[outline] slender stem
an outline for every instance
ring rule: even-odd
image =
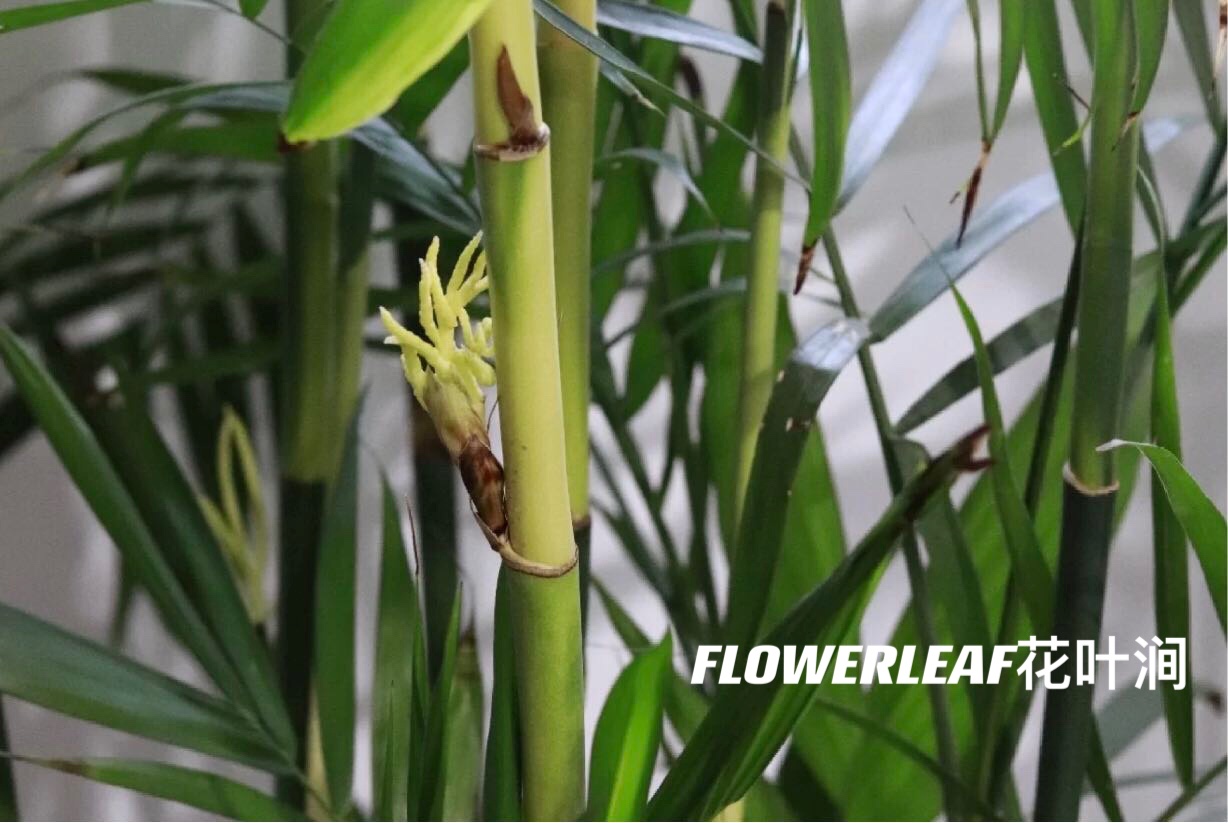
[[[870,347],[865,345],[857,353],[879,439],[892,495],[898,497],[906,481],[894,443],[898,436],[892,425]],[[913,602],[913,611],[919,642],[918,654],[925,655],[936,640],[924,568],[914,530],[910,527],[904,530],[901,540]],[[959,775],[959,760],[946,693],[941,685],[928,688],[939,760],[947,775]],[[850,318],[860,317],[860,312],[833,232],[829,229],[823,236],[824,247],[829,260],[844,312]],[[954,788],[943,781],[944,806],[948,820],[960,819]]]
[[[568,485],[571,516],[581,563],[581,607],[586,614],[589,560],[589,444],[588,417],[590,376],[591,234],[592,211],[591,202],[596,96],[597,60],[589,51],[544,22],[539,28],[538,56],[541,74],[543,119],[553,125],[550,148],[552,208],[554,219],[554,264]],[[572,19],[594,32],[596,28],[596,0],[560,0],[557,5]]]
[[[1076,350],[1071,455],[1065,492],[1057,582],[1058,599],[1066,606],[1055,615],[1054,634],[1070,643],[1099,638],[1117,480],[1114,456],[1098,452],[1097,447],[1118,435],[1126,357],[1126,328],[1132,248],[1133,199],[1139,140],[1137,122],[1127,122],[1136,57],[1131,6],[1114,0],[1095,1],[1094,68],[1088,196],[1081,257],[1079,321],[1080,343]],[[1070,689],[1047,692],[1034,816],[1040,820],[1065,820],[1077,816],[1092,729],[1092,687],[1075,684]]]
[[[779,288],[782,209],[784,182],[779,166],[788,153],[792,20],[783,3],[774,0],[767,5],[764,39],[765,62],[760,75],[758,134],[760,146],[779,164],[772,164],[761,158],[757,159],[753,197],[750,251],[751,261],[743,319],[743,336],[735,463],[734,525],[739,523],[762,420],[770,395],[776,368],[776,346]]]
[[[531,0],[501,0],[491,5],[470,33],[477,145],[489,149],[479,152],[477,173],[491,272],[491,300],[495,331],[509,535],[514,550],[531,561],[554,565],[569,564],[576,550],[570,517],[553,258],[554,253],[549,148],[542,144],[537,114],[541,109]],[[553,580],[515,573],[510,586],[523,757],[523,811],[528,819],[575,819],[584,811],[583,687],[578,575],[574,570]],[[496,147],[518,139],[517,159],[500,155]]]

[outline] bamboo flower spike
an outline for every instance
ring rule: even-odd
[[[401,346],[404,373],[414,395],[433,422],[441,440],[459,470],[471,500],[476,519],[492,548],[515,570],[540,577],[557,577],[571,570],[575,561],[558,567],[532,562],[515,552],[510,543],[504,497],[503,466],[491,450],[482,388],[495,385],[495,370],[489,361],[494,355],[491,318],[471,323],[466,307],[488,288],[485,253],[479,254],[471,269],[469,265],[482,238],[479,232],[461,252],[445,289],[438,271],[439,238],[434,239],[420,263],[419,321],[427,340],[402,326],[385,307],[380,309],[381,319],[390,336],[384,342]],[[456,335],[458,327],[462,337],[459,346]]]

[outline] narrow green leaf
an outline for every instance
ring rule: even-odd
[[[592,746],[587,820],[641,820],[647,802],[649,787],[661,738],[662,706],[667,677],[672,673],[672,643],[669,633],[651,650],[636,656],[617,678],[606,700],[597,723]]]
[[[839,197],[839,208],[843,207],[860,188],[884,153],[936,67],[960,6],[960,0],[923,0],[918,6],[859,102],[848,129],[848,137],[844,155],[843,176]]]
[[[1134,11],[1138,45],[1138,75],[1135,81],[1134,95],[1131,105],[1131,114],[1136,114],[1142,111],[1152,89],[1162,57],[1166,37],[1169,14],[1169,0],[1140,0],[1134,3]]]
[[[256,726],[227,703],[120,656],[105,647],[73,635],[8,606],[0,605],[0,658],[6,662],[0,669],[0,692],[79,719],[268,770],[286,773],[292,766]]]
[[[1041,174],[1017,185],[983,210],[969,222],[961,245],[954,234],[949,236],[907,275],[868,321],[875,342],[884,340],[914,317],[917,313],[945,291],[950,280],[959,280],[988,254],[1016,232],[1032,222],[1057,204],[1059,197],[1056,183],[1050,174]],[[1146,123],[1142,129],[1150,151],[1156,152],[1191,124],[1186,119],[1162,118]]]
[[[1052,342],[1063,302],[1059,299],[1045,304],[1021,318],[990,341],[985,348],[994,375],[1003,372],[1038,349]],[[895,425],[900,435],[910,432],[948,408],[980,385],[975,356],[970,356],[953,367],[908,408]]]
[[[442,4],[431,0],[339,0],[311,46],[299,71],[283,121],[283,129],[287,139],[294,142],[323,140],[336,137],[387,111],[406,88],[447,55],[478,18],[491,0],[456,0]]]
[[[512,619],[507,591],[507,570],[501,567],[495,594],[493,676],[489,730],[487,740],[483,793],[483,819],[490,821],[512,821],[521,819],[520,794],[520,777],[519,724],[515,678],[515,654],[510,630]]]
[[[239,6],[241,11],[244,16],[250,19],[256,19],[267,5],[268,0],[239,0]]]
[[[415,637],[422,631],[416,586],[411,575],[401,532],[397,503],[386,477],[382,479],[383,533],[376,635],[375,672],[372,688],[372,747],[373,815],[377,820],[408,821],[408,798],[413,713],[414,668],[420,663],[415,658]]]
[[[1208,121],[1214,128],[1222,128],[1224,113],[1216,83],[1214,61],[1207,21],[1207,4],[1200,1],[1179,0],[1172,5],[1181,36],[1205,107]]]
[[[353,412],[347,431],[340,467],[330,487],[321,529],[315,605],[315,663],[314,682],[329,800],[332,807],[339,810],[347,807],[352,789],[356,705],[355,700],[355,626],[359,427],[361,401]]]
[[[1222,630],[1225,626],[1226,600],[1228,596],[1228,576],[1225,571],[1228,558],[1228,535],[1224,517],[1185,469],[1178,458],[1169,450],[1157,445],[1133,441],[1115,440],[1103,445],[1101,449],[1114,449],[1129,445],[1138,449],[1151,463],[1159,477],[1175,515],[1193,546],[1203,570]]]
[[[720,118],[713,115],[642,68],[637,63],[573,20],[549,0],[533,0],[536,13],[545,21],[603,61],[643,84],[650,94],[657,96],[685,111],[704,124],[730,136],[743,146],[773,165],[787,177],[801,183],[794,175],[782,168],[762,149],[752,140]]]
[[[658,39],[679,45],[692,47],[757,63],[762,62],[762,52],[756,45],[735,34],[713,27],[687,16],[660,6],[612,0],[600,0],[597,4],[597,20],[599,24],[640,36]]]
[[[999,5],[999,76],[989,138],[991,144],[1000,132],[1007,114],[1022,62],[1024,42],[1024,34],[1026,7],[1031,0],[1002,0]]]
[[[449,778],[445,753],[448,714],[456,671],[460,637],[461,591],[455,596],[440,668],[430,692],[424,737],[419,764],[421,796],[417,820],[442,820]]]
[[[444,769],[445,783],[441,820],[476,820],[478,816],[482,763],[482,721],[483,693],[475,643],[472,635],[461,639],[458,647],[454,680],[448,705],[443,756],[446,762]]]
[[[35,27],[132,4],[149,1],[147,0],[66,0],[62,2],[50,3],[26,6],[0,11],[0,35],[23,29]]]
[[[1156,819],[1160,821],[1169,821],[1181,812],[1207,788],[1228,770],[1228,758],[1221,758],[1216,764],[1209,769],[1192,785],[1186,789],[1168,806],[1163,810]],[[1202,815],[1197,815],[1192,819],[1198,819]],[[1220,813],[1217,808],[1215,814]]]
[[[780,550],[787,506],[808,435],[820,404],[837,375],[865,342],[865,329],[861,324],[839,319],[824,325],[793,352],[773,390],[758,438],[730,578],[729,605],[725,631],[730,643],[753,644],[761,633]]]
[[[595,163],[595,170],[599,172],[607,169],[616,174],[622,171],[623,160],[636,160],[652,164],[676,179],[715,223],[716,218],[702,192],[681,158],[674,154],[661,149],[646,147],[629,147],[601,156]]]
[[[714,704],[651,801],[647,813],[650,820],[707,819],[724,806],[742,796],[775,755],[815,693],[812,686],[774,681],[761,685],[738,684],[719,688]],[[802,645],[818,643],[884,562],[905,528],[924,510],[932,497],[946,489],[957,471],[968,465],[980,433],[964,439],[911,479],[867,535],[828,579],[796,606],[762,643],[775,646]]]
[[[824,232],[836,210],[843,174],[845,142],[848,135],[851,104],[851,72],[842,5],[838,0],[804,0],[806,35],[812,62],[809,70],[812,117],[813,161],[810,185],[809,213],[803,235],[803,268],[809,262],[809,255]],[[802,270],[797,276],[798,291],[806,274]]]
[[[1024,4],[1024,53],[1039,118],[1068,225],[1075,231],[1082,219],[1086,184],[1086,162],[1063,53],[1061,30],[1054,0],[1028,0]]]
[[[99,438],[160,549],[196,608],[210,625],[242,681],[248,701],[269,730],[287,751],[293,751],[296,744],[267,650],[249,620],[248,613],[229,566],[203,516],[194,491],[144,408],[130,396],[126,402],[117,400],[92,414]]]
[[[182,804],[230,819],[244,821],[290,821],[302,819],[302,812],[250,786],[213,773],[160,762],[116,759],[51,759],[14,756],[16,760]]]
[[[89,428],[53,378],[6,326],[0,326],[0,353],[16,385],[77,488],[117,546],[126,564],[151,596],[169,629],[180,637],[223,691],[241,700],[245,693],[237,674],[175,576],[113,466]]]

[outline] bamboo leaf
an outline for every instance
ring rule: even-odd
[[[651,778],[661,738],[662,708],[666,680],[672,673],[672,642],[668,632],[660,643],[648,651],[637,655],[619,675],[606,699],[596,726],[592,747],[587,820],[640,820],[647,802]]]
[[[208,772],[160,762],[117,759],[53,759],[13,756],[15,760],[190,806],[226,818],[243,821],[290,821],[302,819],[302,812],[248,785]]]
[[[1068,223],[1073,230],[1077,228],[1082,217],[1086,183],[1086,164],[1083,145],[1069,87],[1069,81],[1063,54],[1060,24],[1054,0],[1029,0],[1024,5],[1024,52],[1038,115]]]
[[[266,648],[249,621],[248,614],[230,568],[202,514],[195,493],[145,409],[131,399],[108,405],[94,414],[95,426],[102,444],[165,557],[197,609],[209,623],[238,674],[246,691],[244,696],[283,748],[290,752],[297,746]]]
[[[315,604],[315,672],[314,682],[329,801],[334,809],[345,809],[349,802],[352,789],[355,723],[355,628],[358,459],[358,426],[361,409],[361,401],[351,415],[339,470],[330,487],[321,529]]]
[[[412,739],[416,731],[413,725],[414,670],[424,662],[415,658],[415,649],[420,649],[421,623],[416,586],[411,575],[402,536],[396,500],[387,479],[382,477],[383,533],[376,638],[375,673],[372,689],[372,747],[373,815],[379,820],[408,821],[409,776],[411,765]]]
[[[815,693],[812,686],[774,681],[761,685],[742,684],[720,687],[712,708],[651,800],[647,813],[649,820],[708,819],[725,805],[742,796],[775,755]],[[967,467],[979,433],[962,440],[908,482],[873,528],[829,578],[796,606],[762,642],[767,645],[780,646],[813,644],[819,642],[882,564],[909,523],[924,510],[932,496],[945,490],[960,467]]]
[[[267,4],[268,0],[239,0],[239,6],[243,15],[253,20],[259,16]]]
[[[849,124],[838,207],[842,208],[860,188],[889,145],[936,66],[960,6],[960,0],[922,0],[862,97]]]
[[[757,63],[762,62],[762,52],[756,45],[735,34],[716,28],[664,7],[613,0],[600,0],[597,4],[597,20],[599,24],[640,36],[657,39],[684,46],[688,46]]]
[[[1197,484],[1174,454],[1161,446],[1133,441],[1115,440],[1103,445],[1101,449],[1114,449],[1126,446],[1134,447],[1149,460],[1159,477],[1175,515],[1193,546],[1203,570],[1222,629],[1225,627],[1225,602],[1228,597],[1228,578],[1225,571],[1228,548],[1228,532],[1223,515]]]
[[[0,817],[6,820],[17,820],[21,819],[12,766],[9,759],[0,756]],[[0,752],[10,752],[10,744],[7,729],[3,699],[0,699]]]
[[[993,115],[991,122],[990,143],[995,140],[1004,123],[1022,62],[1024,40],[1025,12],[1029,0],[1004,0],[999,5],[1000,36],[999,41],[999,75]]]
[[[136,3],[147,2],[149,0],[66,0],[62,2],[31,5],[0,11],[0,35],[23,29],[35,27]]]
[[[642,84],[652,95],[660,97],[691,115],[702,123],[727,135],[777,168],[783,175],[800,183],[805,183],[783,168],[752,140],[720,118],[713,115],[689,99],[641,68],[638,64],[597,36],[578,24],[549,0],[534,0],[534,8],[541,18],[603,61]]]
[[[809,212],[803,236],[802,270],[797,273],[795,292],[800,290],[812,251],[835,213],[843,175],[845,143],[848,134],[851,103],[851,73],[842,5],[838,0],[804,0],[806,35],[813,64],[809,71],[812,117],[813,161],[810,190]]]
[[[292,764],[275,749],[267,737],[228,703],[124,658],[102,646],[73,635],[8,606],[0,605],[0,658],[6,662],[0,668],[0,692],[60,713],[130,733],[272,771],[287,772]]]
[[[1062,302],[1058,299],[1045,304],[1021,318],[990,341],[985,347],[993,375],[1001,373],[1052,341],[1057,328]],[[970,356],[953,367],[908,408],[895,425],[900,435],[910,432],[948,408],[980,385],[975,356]]]
[[[175,576],[113,466],[83,419],[42,364],[38,363],[23,343],[5,326],[0,326],[0,356],[27,404],[77,488],[114,541],[128,567],[153,599],[169,629],[182,639],[209,674],[227,694],[240,700],[246,695],[237,674]]]
[[[515,677],[515,654],[510,631],[512,618],[507,590],[509,572],[501,567],[495,597],[493,676],[490,725],[487,739],[483,794],[483,819],[490,821],[512,821],[521,819],[520,798],[520,763],[518,717]]]
[[[472,636],[467,636],[459,642],[453,685],[448,705],[443,756],[446,761],[444,772],[446,783],[444,790],[441,820],[476,820],[479,809],[482,759],[482,718],[483,696],[475,642]]]
[[[417,820],[442,820],[449,777],[445,755],[448,715],[456,671],[459,645],[461,594],[459,589],[455,597],[440,667],[429,696],[425,732],[419,763],[421,797]]]
[[[1216,84],[1214,60],[1206,17],[1206,5],[1202,2],[1189,2],[1179,0],[1172,5],[1179,30],[1205,107],[1208,121],[1215,128],[1222,128],[1224,114]]]
[[[1057,204],[1059,197],[1056,183],[1050,174],[1041,174],[1017,185],[972,218],[960,244],[957,235],[950,235],[907,275],[868,321],[874,342],[884,340],[914,317],[918,312],[946,290],[949,280],[958,281],[988,254],[1015,233],[1032,222]],[[1190,124],[1186,119],[1162,118],[1144,124],[1144,137],[1151,152],[1157,151]]]
[[[715,223],[716,218],[703,193],[690,173],[682,159],[675,154],[659,149],[647,147],[631,147],[618,150],[599,158],[595,164],[597,171],[607,167],[610,171],[616,173],[620,171],[625,160],[636,160],[652,164],[676,179]]]
[[[448,54],[481,14],[491,0],[456,0],[444,4],[430,0],[339,0],[309,49],[295,81],[283,122],[283,132],[291,142],[316,141],[336,137],[389,110],[405,89]]]
[[[403,135],[413,136],[419,133],[427,119],[452,89],[469,64],[468,40],[463,37],[447,54],[420,78],[407,88],[387,115],[388,119],[396,124]]]
[[[1159,67],[1163,53],[1169,15],[1169,0],[1144,0],[1134,4],[1134,11],[1138,45],[1138,65],[1131,111],[1132,115],[1142,111],[1152,89]]]
[[[780,551],[787,506],[808,435],[820,404],[839,372],[853,357],[865,340],[865,328],[858,324],[840,318],[823,326],[793,352],[772,392],[757,442],[730,578],[729,605],[725,631],[730,643],[754,644],[762,629]]]

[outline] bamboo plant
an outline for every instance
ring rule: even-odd
[[[1220,268],[1228,235],[1224,212],[1223,3],[1079,0],[1069,16],[1050,0],[1000,0],[996,52],[981,46],[983,2],[916,0],[878,63],[858,4],[819,0],[729,0],[726,20],[688,0],[287,0],[282,9],[244,0],[194,12],[236,14],[286,47],[286,80],[213,82],[129,64],[38,76],[39,94],[53,96],[69,81],[104,90],[120,101],[47,146],[6,152],[1,177],[0,334],[0,472],[17,473],[23,443],[40,437],[116,552],[118,583],[106,642],[59,627],[5,564],[52,546],[12,546],[0,561],[0,819],[62,814],[60,773],[100,783],[98,817],[113,790],[132,790],[216,816],[255,820],[1030,819],[1223,817],[1224,754],[1208,729],[1224,674],[1205,670],[1194,635],[1226,631],[1225,506],[1207,488],[1179,402],[1189,340],[1183,310]],[[907,577],[886,643],[937,651],[1053,635],[1073,645],[1115,633],[1104,612],[1106,590],[1135,528],[1133,490],[1149,474],[1155,635],[1189,641],[1185,689],[1168,682],[1150,709],[1120,695],[1138,667],[1117,671],[1118,693],[1098,699],[1086,682],[1042,693],[1018,684],[731,682],[705,667],[712,644],[789,647],[855,645],[882,609],[897,552]],[[899,204],[895,183],[862,191],[927,90],[977,116],[979,135],[950,125],[952,145],[982,155],[942,238],[865,263],[856,235]],[[983,333],[977,305],[1011,289],[998,250],[1017,233],[1060,251],[1065,288],[992,335]],[[829,391],[856,359],[862,381],[886,502],[877,513],[844,488],[851,433],[820,425]],[[933,379],[906,408],[891,376],[902,327],[948,297],[968,330],[909,345],[935,348],[909,360]],[[23,1],[0,10],[0,38],[124,5],[182,26],[180,8],[145,9],[139,0]],[[25,703],[157,743],[143,755],[39,738]],[[133,654],[136,621],[157,623],[195,667],[173,676]],[[1013,420],[1004,395],[1024,384],[1015,367],[1033,353],[1048,359],[1044,377]],[[936,68],[956,39],[974,63],[963,84],[934,90]],[[1157,774],[1134,775],[1120,753],[1154,727],[1169,743],[1149,748]],[[1175,137],[1205,156],[1191,184],[1165,152]],[[1030,139],[1047,163],[1005,163],[1006,146]],[[1159,88],[1190,106],[1184,117],[1153,114]],[[1000,193],[976,195],[992,146]],[[907,197],[944,205],[954,180]],[[373,599],[362,596],[368,548],[379,578]],[[921,427],[935,419],[964,422],[949,437]],[[1167,803],[1132,792],[1145,777]],[[15,516],[46,501],[8,499]]]

